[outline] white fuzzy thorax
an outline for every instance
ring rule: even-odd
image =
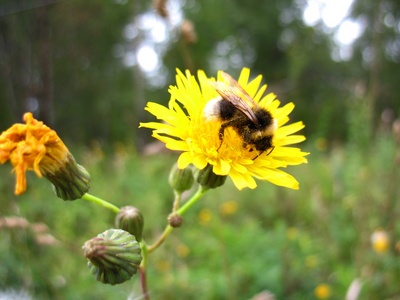
[[[267,127],[265,131],[265,134],[269,135],[273,135],[277,129],[278,127],[278,123],[276,119],[273,119],[272,124]]]
[[[218,103],[219,102],[223,100],[221,96],[216,97],[208,101],[203,111],[203,114],[207,121],[218,121],[219,119],[220,113],[220,109]]]

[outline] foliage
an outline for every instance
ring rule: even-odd
[[[389,133],[383,131],[367,152],[351,144],[320,153],[309,142],[308,147],[314,154],[308,165],[293,168],[292,172],[300,179],[301,190],[291,191],[267,184],[260,185],[257,189],[237,192],[230,180],[221,188],[212,191],[185,216],[182,228],[175,230],[156,256],[150,258],[149,283],[151,296],[164,299],[192,298],[201,293],[203,299],[247,299],[264,290],[268,290],[281,299],[309,299],[314,297],[313,291],[319,283],[327,283],[333,291],[331,299],[342,299],[354,278],[361,278],[363,284],[362,299],[379,299],[398,296],[399,266],[397,262],[398,250],[395,246],[400,236],[400,228],[396,223],[400,207],[396,203],[396,195],[400,192],[397,183],[400,175],[395,163],[398,147]],[[52,194],[48,183],[31,176],[27,192],[17,199],[11,193],[10,182],[3,182],[1,189],[1,203],[5,216],[20,215],[32,223],[43,221],[60,244],[51,246],[36,243],[32,232],[27,229],[2,229],[0,280],[2,289],[23,287],[36,297],[45,299],[85,297],[103,299],[113,297],[128,298],[135,282],[134,294],[139,295],[138,282],[133,279],[117,289],[99,284],[86,269],[84,259],[80,259],[84,240],[113,225],[113,215],[101,208],[85,202],[63,202]],[[100,149],[82,153],[80,160],[84,159],[94,179],[93,192],[113,201],[118,205],[134,205],[140,208],[146,217],[144,237],[148,241],[157,236],[167,222],[164,218],[171,208],[172,194],[168,185],[168,164],[172,165],[176,158],[168,154],[146,157],[131,156],[129,149],[118,148],[119,150],[107,156],[99,156]],[[377,228],[383,228],[390,237],[389,249],[383,253],[373,252],[370,237]],[[228,213],[221,208],[225,202],[236,202],[238,210]],[[6,168],[1,168],[3,178],[9,178]],[[204,218],[204,213],[209,214],[210,219]]]

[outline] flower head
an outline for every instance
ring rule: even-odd
[[[144,226],[144,219],[143,215],[139,209],[135,207],[131,206],[122,207],[116,216],[115,221],[116,227],[124,230],[135,236],[136,239],[139,243],[142,239],[142,235]]]
[[[77,164],[72,155],[55,131],[33,118],[32,113],[25,113],[23,119],[26,124],[15,124],[0,135],[0,163],[3,164],[9,159],[14,167],[17,179],[15,189],[15,194],[20,195],[26,190],[26,178],[25,174],[27,170],[34,170],[38,177],[45,176],[48,180],[52,182],[59,197],[70,200],[79,198],[89,190],[89,175],[84,168]]]
[[[139,244],[136,240],[134,236],[123,230],[119,229],[110,229],[87,241],[86,241],[83,247],[85,256],[88,260],[88,266],[97,280],[107,284],[118,284],[127,281],[135,274],[136,274],[142,260],[141,249]]]
[[[222,145],[219,134],[221,122],[206,120],[203,114],[204,109],[207,103],[219,95],[210,82],[215,79],[208,79],[203,71],[198,72],[198,83],[193,75],[188,71],[184,74],[178,70],[176,78],[177,85],[169,88],[171,96],[168,107],[149,102],[145,109],[166,123],[155,122],[141,123],[141,127],[153,128],[153,137],[164,142],[169,149],[183,152],[178,159],[178,167],[182,169],[191,164],[201,170],[208,165],[212,165],[213,171],[216,175],[224,176],[229,175],[238,189],[242,189],[246,187],[255,188],[257,185],[254,179],[267,180],[277,185],[298,189],[298,183],[295,178],[279,169],[292,165],[296,165],[308,162],[304,156],[308,154],[297,148],[287,146],[304,141],[305,137],[301,135],[292,135],[304,127],[302,122],[285,125],[289,120],[288,116],[295,106],[291,102],[279,108],[280,102],[272,93],[263,96],[266,89],[266,84],[259,88],[262,77],[260,76],[249,82],[250,69],[244,68],[238,80],[239,84],[261,108],[267,109],[276,121],[277,127],[273,137],[273,151],[266,151],[255,158],[255,152],[247,147],[243,147],[243,141],[236,131],[230,126],[225,129]],[[221,72],[218,73],[218,81],[224,82]]]

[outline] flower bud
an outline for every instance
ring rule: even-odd
[[[144,219],[142,214],[140,210],[132,206],[126,206],[121,208],[119,212],[116,216],[115,223],[117,227],[126,231],[135,236],[136,239],[139,243],[142,239],[142,235],[144,224]]]
[[[85,193],[89,191],[90,185],[90,175],[85,168],[78,164],[76,162],[72,154],[69,154],[63,166],[60,166],[58,170],[54,171],[54,173],[44,173],[44,175],[53,185],[53,189],[57,196],[65,200],[73,200],[80,199]]]
[[[135,274],[136,274],[142,259],[140,247],[134,236],[123,230],[117,229],[110,229],[87,241],[83,246],[85,258],[88,258],[88,266],[97,280],[104,283],[108,283],[112,285],[122,283],[130,279]]]
[[[190,189],[192,186],[194,181],[192,169],[188,167],[184,169],[179,169],[176,163],[173,167],[171,170],[169,177],[169,183],[172,188],[178,193],[180,194],[185,191]]]
[[[176,228],[174,227],[179,227],[181,226],[183,221],[183,217],[180,214],[176,213],[171,213],[168,217],[168,221],[170,226]]]
[[[216,188],[224,184],[227,177],[225,174],[225,176],[217,175],[213,172],[213,166],[209,164],[202,170],[197,170],[195,176],[198,183],[204,188]]]
[[[166,5],[167,0],[154,0],[153,3],[153,5],[159,15],[163,18],[168,18],[168,11]]]
[[[191,21],[187,20],[184,20],[181,25],[181,30],[183,39],[185,43],[189,45],[193,44],[197,42],[197,35],[195,30],[194,25]]]

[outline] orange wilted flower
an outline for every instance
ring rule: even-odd
[[[59,137],[56,132],[41,122],[33,118],[32,113],[25,113],[23,119],[26,124],[15,124],[0,135],[0,163],[3,164],[9,160],[14,167],[17,179],[16,178],[15,194],[19,195],[24,193],[26,189],[26,170],[33,170],[40,177],[44,176],[53,184],[57,195],[65,200],[71,200],[79,198],[89,190],[89,186],[90,176],[84,168],[76,163],[71,153]]]

